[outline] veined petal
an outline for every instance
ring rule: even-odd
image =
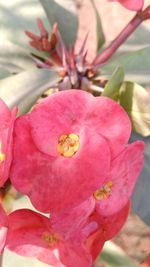
[[[137,141],[127,146],[123,152],[117,157],[112,161],[112,164],[111,169],[112,169],[109,181],[106,181],[106,184],[110,182],[111,182],[110,194],[102,199],[98,201],[96,201],[96,209],[97,211],[100,215],[109,216],[114,214],[123,208],[126,204],[130,198],[132,193],[139,174],[143,165],[144,161],[144,154],[143,156],[144,148],[144,143],[141,141]]]
[[[53,227],[57,232],[61,233],[64,237],[64,239],[68,239],[70,237],[69,236],[78,234],[78,232],[86,222],[88,219],[88,218],[92,213],[95,207],[95,202],[93,198],[91,197],[79,205],[74,208],[70,209],[66,209],[58,213],[56,213],[52,212],[50,215],[51,222]]]

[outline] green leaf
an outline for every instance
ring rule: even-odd
[[[150,226],[150,137],[143,137],[136,133],[133,133],[131,139],[131,141],[142,140],[145,142],[144,162],[144,165],[140,174],[132,196],[132,205],[134,212],[138,214],[143,221]]]
[[[91,4],[92,3],[95,14],[96,20],[96,28],[97,44],[97,51],[99,51],[101,47],[102,47],[105,42],[105,38],[102,26],[101,19],[96,6],[94,1],[92,0],[91,0]]]
[[[23,113],[29,110],[42,93],[49,88],[55,85],[59,80],[60,79],[55,71],[52,71],[44,69],[36,69],[34,70],[26,71],[16,75],[0,80],[0,96],[7,104],[11,109],[14,106],[18,106],[19,108],[20,113]]]
[[[122,67],[118,67],[114,72],[105,86],[104,91],[103,90],[102,96],[107,96],[113,99],[117,99],[117,97],[119,94],[119,90],[123,82],[124,78],[124,71]]]
[[[31,68],[36,68],[35,64],[31,56],[30,55],[28,50],[12,43],[11,42],[6,40],[2,40],[2,41],[0,44],[0,68],[4,68],[7,71],[11,73],[16,73],[20,72],[24,70],[27,70]]]
[[[120,99],[120,103],[125,110],[126,110],[128,114],[131,119],[133,128],[135,131],[143,136],[149,136],[150,134],[150,93],[147,91],[141,86],[135,83],[129,82],[124,82],[120,90],[120,94],[119,99]]]
[[[0,42],[3,40],[9,40],[15,44],[20,44],[24,46],[28,46],[29,38],[25,35],[24,31],[27,30],[38,34],[38,30],[36,22],[37,18],[39,17],[43,20],[44,18],[44,24],[46,24],[46,19],[44,11],[41,5],[40,4],[39,0],[32,0],[28,1],[24,0],[8,0],[6,1],[0,0]],[[50,32],[51,30],[50,25],[48,29]]]
[[[105,66],[103,66],[101,70],[103,74],[110,72],[112,72],[118,65],[123,67],[124,70],[126,75],[124,79],[144,84],[149,84],[150,82],[150,61],[149,57],[150,53],[150,47],[145,47],[147,48],[140,49],[140,50],[128,53],[125,54],[112,61],[108,62]]]
[[[43,7],[46,13],[50,24],[52,25],[56,22],[58,23],[58,27],[64,41],[67,47],[70,45],[68,44],[74,44],[76,39],[78,27],[78,20],[76,14],[75,5],[73,0],[62,0],[58,1],[50,0],[40,0],[41,4]]]
[[[11,75],[11,73],[5,69],[0,67],[0,79],[7,77]]]

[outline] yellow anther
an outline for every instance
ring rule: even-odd
[[[51,233],[45,233],[42,235],[42,239],[47,243],[47,245],[51,246],[54,245],[59,242],[59,241],[58,237]]]
[[[58,143],[57,148],[59,153],[65,157],[72,157],[79,149],[80,145],[79,140],[79,136],[73,133],[70,134],[62,135],[61,135],[58,141]]]
[[[112,187],[113,185],[112,181],[107,182],[109,183],[105,183],[107,184],[101,187],[101,188],[96,190],[93,195],[96,200],[102,200],[107,198],[111,195],[112,191]]]
[[[2,151],[2,144],[0,142],[0,163],[4,161],[5,159],[5,155]]]

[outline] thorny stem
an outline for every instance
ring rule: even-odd
[[[137,12],[136,14],[133,18],[121,32],[110,44],[107,48],[102,51],[102,53],[95,58],[93,64],[97,66],[99,66],[107,61],[115,52],[125,41],[137,28],[144,20],[150,19],[150,4],[145,10]]]

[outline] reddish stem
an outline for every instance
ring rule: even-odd
[[[107,48],[103,50],[101,54],[96,57],[93,62],[94,65],[98,65],[98,66],[102,64],[108,60],[115,52],[125,41],[136,29],[143,21],[150,18],[150,14],[149,9],[150,11],[150,6],[149,6],[143,11],[139,11],[121,32],[110,44]]]

